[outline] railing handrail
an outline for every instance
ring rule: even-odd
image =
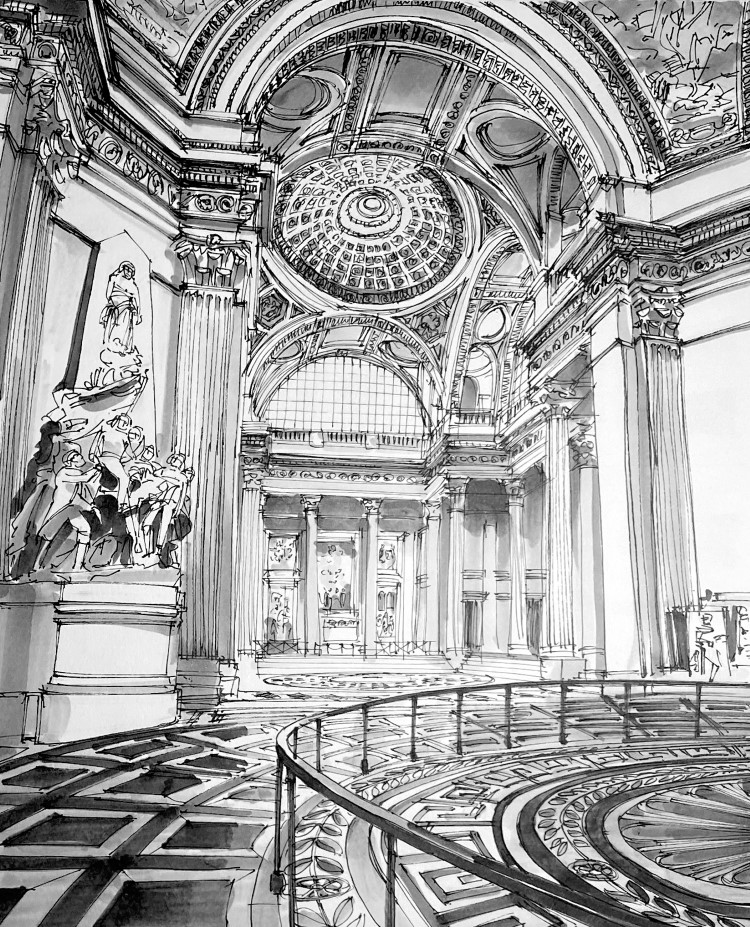
[[[727,688],[746,688],[750,693],[750,682],[708,682],[700,679],[674,680],[651,680],[640,678],[633,679],[608,679],[584,680],[578,679],[522,681],[458,686],[436,689],[418,689],[419,697],[430,698],[443,695],[454,695],[486,691],[505,690],[508,686],[513,690],[524,688],[537,688],[541,687],[558,688],[562,685],[569,687],[582,687],[601,688],[605,686],[622,686],[626,685],[648,687],[658,686],[687,687],[696,685]],[[370,710],[380,706],[408,700],[415,694],[415,689],[401,690],[398,694],[375,699],[368,699],[326,711],[290,726],[306,727],[312,721],[318,718],[335,717],[351,711],[360,711],[366,705]]]
[[[734,682],[708,682],[701,680],[639,679],[537,680],[449,687],[438,689],[401,692],[395,695],[342,706],[290,724],[277,734],[276,747],[279,769],[285,768],[313,790],[357,817],[376,827],[388,836],[513,893],[536,909],[548,909],[575,919],[588,927],[653,927],[654,920],[623,907],[609,897],[584,894],[540,876],[509,867],[497,860],[477,854],[389,811],[381,806],[361,797],[323,772],[317,755],[314,765],[301,758],[298,749],[298,732],[314,723],[320,737],[323,720],[351,713],[360,713],[365,720],[375,708],[400,702],[414,703],[415,697],[428,699],[438,696],[455,696],[461,704],[467,695],[503,690],[508,694],[518,690],[537,688],[558,688],[564,694],[572,688],[622,687],[626,693],[636,687],[675,689],[679,687],[699,687],[704,694],[706,688],[750,690],[750,683]]]

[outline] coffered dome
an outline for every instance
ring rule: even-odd
[[[383,304],[408,299],[428,290],[448,275],[464,252],[466,239],[462,211],[446,183],[430,167],[397,155],[350,155],[316,161],[295,172],[280,187],[274,217],[274,244],[294,270],[314,286],[336,298],[357,303]]]

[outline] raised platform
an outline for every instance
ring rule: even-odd
[[[14,707],[3,720],[3,733],[8,740],[21,739],[60,742],[174,722],[177,712],[176,671],[177,647],[176,630],[179,618],[177,578],[175,571],[122,571],[113,579],[81,573],[56,582],[0,583],[0,638],[6,658],[0,666],[0,691],[3,703]]]

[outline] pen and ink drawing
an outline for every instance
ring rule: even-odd
[[[750,927],[750,497],[744,488],[750,442],[743,417],[750,300],[750,5],[726,0],[0,0],[0,922],[7,927],[501,927]]]

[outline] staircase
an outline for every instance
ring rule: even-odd
[[[535,681],[541,679],[541,662],[538,658],[531,656],[511,656],[504,654],[480,653],[472,653],[463,664],[461,668],[463,672],[493,677],[493,681],[500,683],[513,682]]]

